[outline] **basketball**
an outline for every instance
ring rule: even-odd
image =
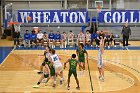
[[[31,21],[32,19],[29,15],[27,18],[28,21]]]

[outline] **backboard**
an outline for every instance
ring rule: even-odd
[[[87,0],[87,11],[97,11],[97,7],[100,6],[101,6],[102,10],[103,11],[107,11],[111,10],[112,6],[112,0]]]

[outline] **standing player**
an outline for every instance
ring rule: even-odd
[[[102,56],[104,52],[104,40],[102,36],[101,36],[99,49],[98,54],[98,58],[97,62],[99,74],[100,74],[99,79],[103,81],[104,81],[104,75],[103,64],[103,60]]]
[[[84,46],[81,42],[79,45],[79,49],[76,50],[76,52],[78,56],[78,61],[81,63],[79,64],[83,66],[83,70],[85,70],[85,53],[86,55],[86,59],[88,62],[88,54],[86,50],[82,48],[84,48]],[[79,68],[81,72],[81,67],[79,67]]]
[[[47,78],[47,81],[45,82],[48,82],[50,78],[51,74],[50,73],[50,69],[48,65],[46,64],[44,67],[43,74],[40,78],[37,84],[38,85],[34,85],[33,88],[39,88],[40,83],[41,83],[44,78]],[[47,62],[49,61],[47,60],[46,60]]]
[[[49,46],[47,46],[45,52],[44,50],[44,55],[40,55],[40,56],[44,56],[45,57],[43,62],[40,67],[40,72],[38,72],[38,74],[42,74],[43,72],[43,67],[44,67],[46,63],[44,62],[47,62],[48,59],[50,62],[50,55],[51,57],[50,50],[51,50]]]
[[[69,67],[68,80],[68,85],[67,89],[70,90],[70,84],[69,86],[70,82],[70,78],[72,74],[73,74],[76,81],[77,85],[76,89],[80,90],[79,81],[77,77],[77,73],[76,68],[78,63],[80,67],[81,66],[82,67],[78,61],[79,60],[74,59],[76,58],[76,54],[72,54],[72,58],[67,60],[64,64],[64,70],[66,68],[66,64],[69,63]]]
[[[56,76],[59,75],[61,77],[60,82],[61,85],[64,79],[63,78],[63,71],[62,62],[61,64],[60,59],[56,53],[55,55],[55,50],[52,49],[51,52],[51,63],[52,63],[55,70],[54,82],[53,87],[57,86],[56,85]]]
[[[50,77],[53,76],[54,78],[55,74],[55,71],[51,63],[48,59],[46,59],[44,68],[43,73],[43,74],[40,78],[37,84],[38,85],[33,86],[33,88],[39,88],[39,85],[44,78],[47,78],[47,80],[45,84],[49,81]],[[51,49],[50,48],[50,50],[51,50]]]

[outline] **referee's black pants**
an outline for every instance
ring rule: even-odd
[[[128,44],[129,34],[128,36],[124,35],[123,36],[123,46],[128,46]]]

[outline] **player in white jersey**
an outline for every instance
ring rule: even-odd
[[[67,36],[66,32],[63,32],[62,37],[62,49],[64,44],[64,48],[66,48],[67,42]]]
[[[103,81],[104,81],[104,76],[103,63],[103,58],[102,58],[104,51],[104,40],[102,36],[101,36],[99,49],[98,54],[98,58],[97,63],[99,74],[100,74],[99,79]]]
[[[70,29],[70,32],[68,34],[68,44],[69,46],[71,42],[73,46],[74,42],[74,35]]]
[[[57,86],[56,85],[56,76],[59,75],[61,77],[60,82],[61,85],[63,80],[64,80],[63,77],[63,67],[61,61],[60,63],[60,59],[58,55],[56,53],[55,55],[55,50],[53,48],[51,51],[51,63],[52,63],[55,70],[54,83],[53,87]]]
[[[81,30],[79,34],[78,33],[77,45],[80,45],[78,44],[83,43],[85,46],[85,36]]]
[[[91,45],[91,33],[90,35],[89,30],[87,30],[85,35],[86,43],[87,45]]]

